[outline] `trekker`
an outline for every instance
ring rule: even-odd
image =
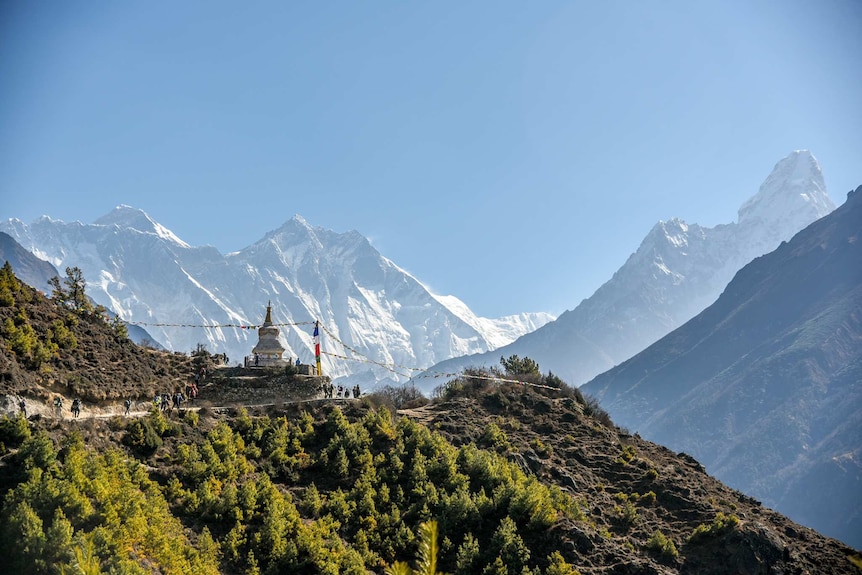
[[[25,418],[27,417],[26,406],[25,400],[21,397],[19,401],[19,406],[20,412]]]
[[[73,414],[76,419],[79,417],[81,406],[81,400],[77,397],[73,402],[71,408],[71,410]]]
[[[131,399],[126,399],[124,403],[125,409],[125,414],[127,417],[130,413],[130,408],[132,403]]]
[[[61,397],[56,397],[54,401],[54,404],[55,410],[58,416],[62,418],[63,401]]]

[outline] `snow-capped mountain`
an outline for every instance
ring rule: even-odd
[[[268,302],[272,303],[273,322],[280,325],[287,356],[313,363],[312,322],[321,322],[324,354],[323,371],[334,378],[351,376],[351,381],[368,385],[387,380],[402,381],[414,373],[406,368],[424,368],[449,357],[487,351],[503,345],[553,319],[548,313],[524,314],[494,320],[475,316],[457,297],[433,295],[422,283],[383,256],[358,232],[339,233],[313,226],[297,215],[244,250],[224,255],[213,247],[192,247],[140,210],[123,205],[91,224],[67,223],[44,216],[28,226],[14,218],[0,224],[1,229],[39,257],[62,269],[76,265],[83,271],[89,296],[127,321],[142,323],[166,348],[189,352],[202,342],[212,353],[226,353],[231,363],[242,361],[257,341],[256,326],[262,324]]]
[[[590,297],[552,322],[494,351],[445,361],[413,379],[417,386],[427,391],[438,384],[437,373],[456,373],[465,367],[497,366],[501,356],[519,355],[536,359],[543,371],[551,370],[569,384],[580,385],[634,355],[684,323],[716,300],[737,271],[753,259],[770,252],[814,221],[830,213],[836,207],[827,194],[819,162],[807,151],[795,151],[777,163],[756,194],[740,207],[737,222],[707,228],[675,218],[657,223],[621,268]]]

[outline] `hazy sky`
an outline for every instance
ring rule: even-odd
[[[795,149],[810,149],[821,163],[831,198],[839,205],[862,180],[862,2],[855,0],[626,1],[338,2],[98,2],[9,0],[0,4],[0,218],[17,217],[28,223],[44,213],[57,220],[91,222],[121,203],[138,207],[192,245],[215,245],[223,254],[248,246],[298,213],[314,226],[363,233],[385,255],[439,293],[459,296],[478,314],[492,317],[525,311],[563,312],[589,296],[621,266],[656,222],[674,217],[707,226],[735,221],[737,208],[756,191],[776,162]]]

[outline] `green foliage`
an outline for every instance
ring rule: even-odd
[[[511,376],[532,375],[539,376],[540,372],[538,363],[527,357],[521,358],[517,355],[512,355],[508,358],[500,357],[500,363],[507,376]]]
[[[129,335],[128,332],[128,328],[125,322],[118,316],[113,316],[108,322],[111,328],[114,332],[117,337],[121,339],[128,339]]]
[[[656,530],[647,542],[646,547],[651,552],[655,553],[665,560],[672,560],[677,558],[679,554],[674,542],[663,534],[660,530]]]
[[[73,350],[77,348],[78,344],[76,337],[63,320],[58,319],[53,322],[49,334],[49,338],[53,340],[61,349],[68,350]]]
[[[738,517],[732,514],[727,515],[720,511],[710,524],[702,524],[696,527],[694,531],[689,538],[689,542],[697,542],[709,538],[715,537],[736,529],[740,522]]]
[[[385,573],[388,575],[447,575],[437,569],[439,547],[436,521],[423,522],[419,527],[419,547],[416,567],[412,570],[405,562],[397,562],[392,566],[386,568]]]
[[[79,437],[71,437],[59,453],[43,432],[37,432],[24,442],[14,461],[26,471],[26,477],[7,492],[0,515],[0,542],[7,553],[6,566],[11,572],[44,573],[159,572],[217,574],[216,561],[200,555],[187,538],[182,523],[172,515],[158,485],[149,479],[143,466],[116,450],[97,453],[86,449]]]
[[[523,568],[527,566],[530,558],[530,552],[518,531],[515,523],[510,516],[506,516],[501,521],[490,542],[490,554],[502,560],[503,565],[512,573],[520,573]]]
[[[626,465],[630,463],[635,459],[637,451],[635,447],[630,445],[623,445],[620,455],[616,458],[616,462],[621,464]]]
[[[60,278],[56,276],[50,279],[48,283],[52,288],[52,298],[60,304],[65,306],[79,313],[91,313],[95,310],[86,295],[86,282],[80,268],[76,267],[67,267],[65,271],[66,276],[61,282]]]
[[[648,505],[654,505],[656,501],[657,497],[654,491],[650,491],[639,497],[638,502],[641,505],[647,506]]]
[[[500,454],[468,444],[458,448],[426,427],[383,408],[367,412],[353,422],[339,408],[331,408],[325,418],[252,416],[242,411],[234,418],[217,420],[208,431],[196,430],[187,415],[181,442],[179,425],[156,410],[146,417],[128,421],[123,440],[134,455],[169,466],[160,486],[149,479],[144,465],[113,449],[100,454],[86,449],[80,435],[70,435],[59,452],[44,432],[32,432],[21,418],[0,418],[0,438],[20,448],[9,465],[18,472],[0,515],[0,540],[21,542],[13,560],[28,566],[38,554],[44,562],[32,572],[76,572],[92,568],[103,572],[238,573],[379,573],[406,557],[418,558],[415,572],[491,573],[539,573],[546,559],[532,557],[530,549],[547,548],[550,527],[563,517],[579,517],[576,503],[558,488],[546,486]],[[485,440],[494,444],[507,438],[497,423]],[[451,540],[438,540],[437,531],[451,535]]]
[[[550,458],[553,454],[553,449],[549,446],[542,442],[540,438],[536,437],[530,441],[530,445],[536,453],[540,456],[544,458]]]
[[[480,555],[478,540],[471,533],[467,533],[458,549],[456,556],[455,571],[455,575],[470,575],[475,572]]]
[[[487,447],[502,454],[513,450],[505,433],[497,424],[492,422],[486,428],[479,440],[479,444]]]
[[[152,455],[163,443],[163,437],[177,434],[177,427],[168,420],[160,410],[153,407],[146,418],[136,419],[128,424],[123,440],[123,444],[127,445],[140,454],[146,456]]]
[[[545,570],[545,575],[581,575],[572,565],[565,561],[565,559],[559,551],[554,551],[548,558],[548,566]]]
[[[25,418],[16,416],[12,417],[4,414],[0,418],[0,443],[8,449],[20,447],[21,443],[31,436],[30,426]]]
[[[198,426],[200,418],[199,413],[193,410],[186,410],[183,414],[183,420],[190,426],[194,428]]]
[[[638,514],[635,505],[630,501],[625,501],[621,506],[616,508],[621,524],[627,529],[631,528],[638,522]]]
[[[22,290],[21,284],[15,275],[8,259],[0,270],[0,307],[11,307],[15,305],[16,301],[16,295],[21,294]]]

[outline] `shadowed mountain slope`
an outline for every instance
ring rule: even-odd
[[[739,272],[718,300],[698,316],[631,359],[587,383],[582,389],[598,398],[616,422],[657,442],[695,455],[719,479],[762,500],[796,520],[857,546],[862,545],[862,282],[862,186],[837,210],[817,221],[771,253],[756,259]]]

